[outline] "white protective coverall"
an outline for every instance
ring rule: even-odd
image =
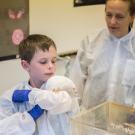
[[[35,88],[34,87],[33,91],[32,88],[28,83],[29,82],[23,82],[18,85],[11,90],[7,91],[0,99],[0,135],[69,135],[70,126],[69,121],[70,117],[79,110],[75,109],[79,107],[75,105],[72,99],[73,99],[68,93],[64,91],[60,92],[56,92],[45,90],[44,90],[45,94],[42,94],[38,95],[38,99],[42,100],[38,100],[38,101],[40,105],[40,101],[43,106],[43,103],[42,99],[46,99],[44,101],[45,104],[43,109],[47,110],[38,118],[36,122],[35,122],[32,117],[26,112],[30,110],[34,107],[34,104],[30,104],[35,101],[31,101],[22,103],[13,103],[12,101],[12,97],[13,91],[17,89],[21,90],[22,89],[27,89],[31,90],[30,95],[31,93],[30,97],[35,96],[36,96],[36,91],[39,91]],[[45,88],[45,85],[42,86],[41,89]],[[72,87],[73,86],[69,87],[72,88]]]
[[[88,37],[84,40],[83,40],[81,48],[79,49],[74,63],[71,69],[70,75],[69,76],[74,82],[76,86],[81,100],[80,104],[81,104],[82,108],[89,108],[99,104],[105,101],[113,101],[124,104],[130,105],[132,106],[135,102],[135,33],[132,29],[128,34],[123,37],[119,39],[110,34],[107,28],[103,29],[93,38]]]

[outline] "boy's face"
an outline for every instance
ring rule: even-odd
[[[30,78],[30,83],[32,87],[35,87],[40,88],[42,84],[48,80],[52,75],[54,75],[56,68],[56,59],[57,53],[55,48],[51,46],[49,49],[49,51],[45,51],[45,52],[41,50],[37,50],[32,59],[30,63],[29,63],[25,61],[24,60],[24,64],[22,60],[22,65],[25,69],[26,70],[28,71]]]

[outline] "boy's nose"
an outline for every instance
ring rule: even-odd
[[[53,63],[51,62],[48,63],[48,67],[50,70],[53,66]]]

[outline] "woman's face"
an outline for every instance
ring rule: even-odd
[[[111,34],[112,34],[118,38],[120,38],[126,35],[129,31],[129,25],[133,22],[134,18],[134,16],[131,16],[129,10],[129,3],[121,0],[109,0],[108,2],[107,0],[105,12],[106,14],[106,23],[109,30]]]

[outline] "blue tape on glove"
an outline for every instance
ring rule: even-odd
[[[12,96],[12,101],[15,102],[21,103],[22,102],[29,101],[29,100],[28,96],[31,90],[15,90]]]
[[[33,118],[35,121],[43,114],[44,110],[39,107],[41,106],[38,105],[34,105],[36,106],[29,111],[28,112]]]

